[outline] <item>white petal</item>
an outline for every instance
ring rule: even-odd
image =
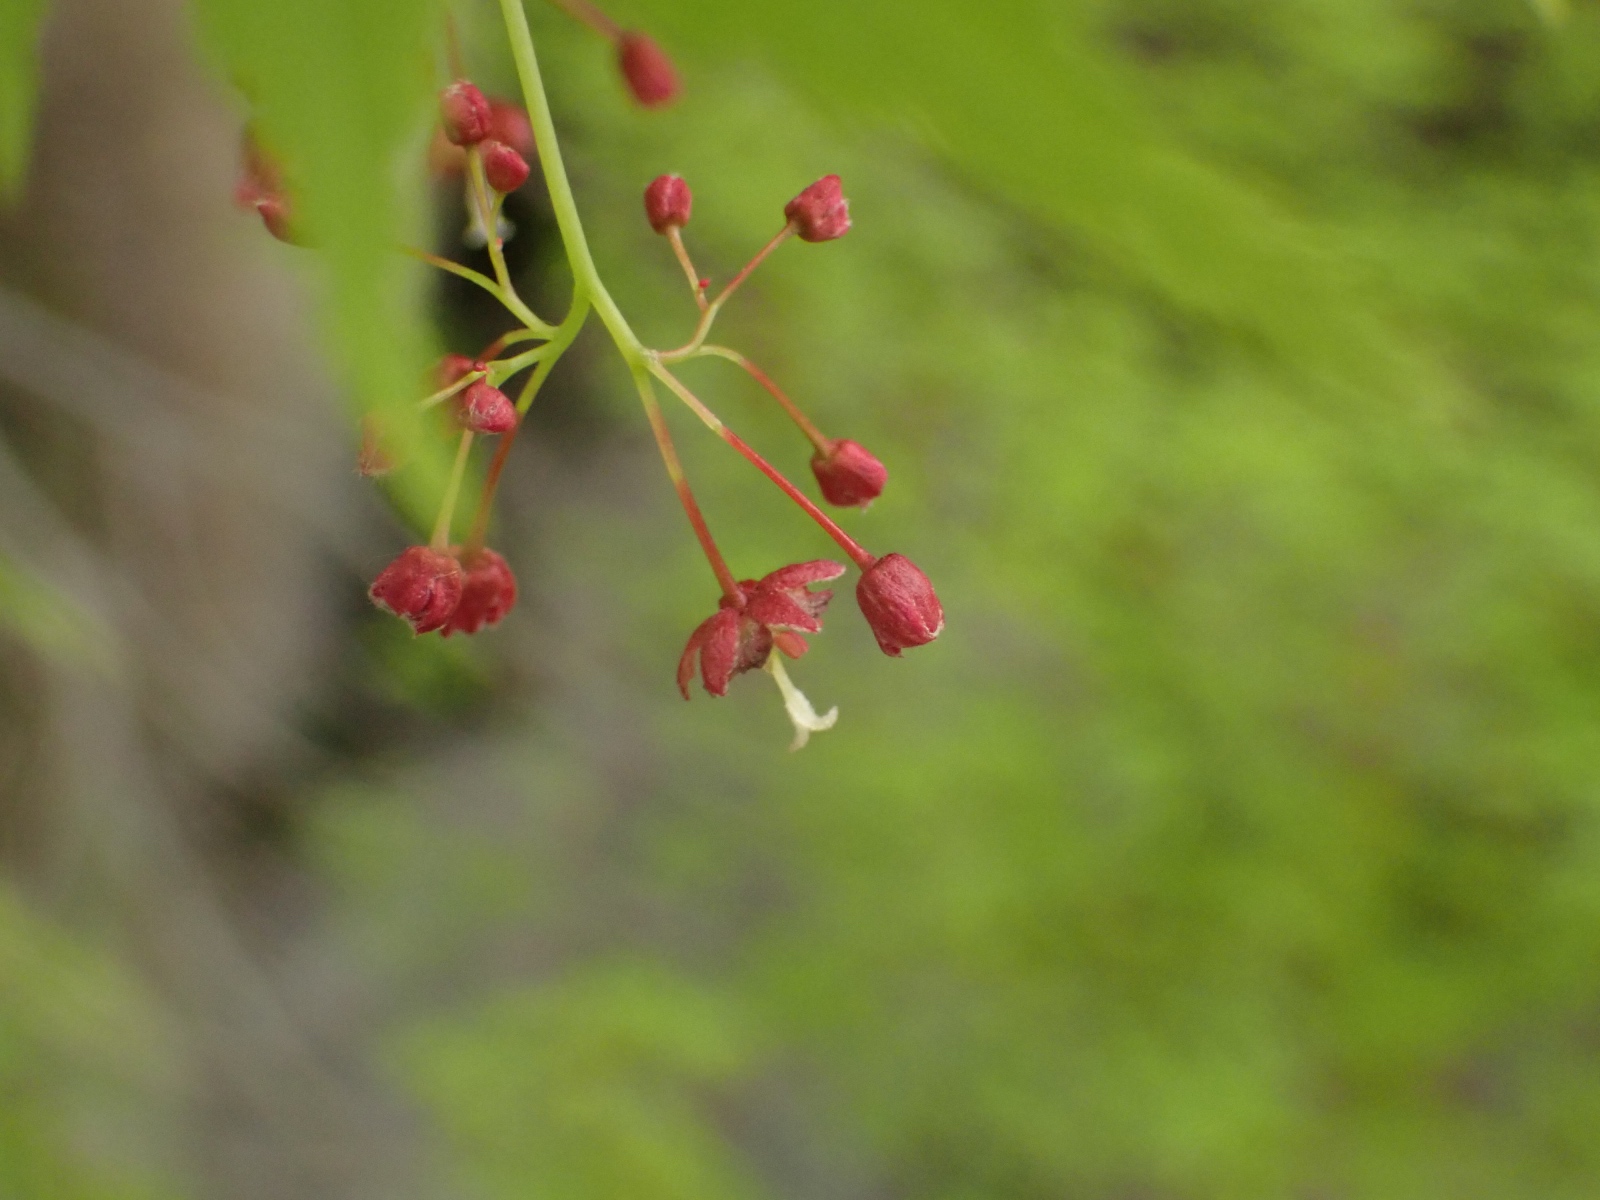
[[[766,664],[766,669],[776,682],[782,695],[787,713],[795,729],[795,735],[790,747],[791,751],[799,750],[807,744],[811,733],[832,729],[839,715],[837,705],[824,714],[819,716],[806,696],[790,680],[782,663],[782,656],[775,647]]]

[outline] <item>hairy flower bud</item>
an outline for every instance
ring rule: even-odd
[[[469,81],[457,80],[442,91],[440,99],[441,115],[444,132],[450,142],[462,146],[475,145],[491,133],[491,112],[489,104],[482,91]]]
[[[514,574],[504,558],[494,550],[482,549],[465,563],[462,590],[459,602],[449,620],[441,629],[441,637],[447,637],[454,633],[474,634],[481,629],[495,625],[513,608],[517,598],[517,587]]]
[[[801,239],[810,242],[828,241],[843,236],[851,227],[847,200],[842,194],[840,176],[829,174],[806,188],[785,206],[784,215]]]
[[[457,414],[462,427],[481,434],[504,434],[516,426],[518,418],[514,404],[503,392],[481,379],[467,386],[459,396]]]
[[[639,104],[651,108],[663,106],[673,101],[680,91],[678,76],[669,58],[653,39],[639,32],[624,32],[617,41],[618,65],[630,91]]]
[[[415,633],[420,634],[441,628],[450,618],[461,599],[464,575],[454,556],[421,545],[410,547],[390,563],[371,585],[368,595],[376,604],[410,623]]]
[[[818,451],[811,460],[811,467],[824,497],[830,503],[841,507],[858,506],[864,509],[883,492],[888,472],[882,463],[859,443],[848,439],[830,441],[826,452]]]
[[[481,145],[485,175],[489,186],[499,193],[506,194],[517,190],[528,178],[530,171],[529,165],[516,150],[502,142],[487,138]]]
[[[898,657],[903,649],[928,643],[938,637],[944,625],[942,607],[927,576],[908,559],[898,554],[889,554],[879,559],[862,574],[856,589],[858,603],[883,652]]]
[[[645,190],[644,199],[645,210],[651,227],[656,233],[664,235],[672,228],[685,226],[690,219],[692,204],[692,193],[686,182],[678,175],[661,175],[652,181]]]

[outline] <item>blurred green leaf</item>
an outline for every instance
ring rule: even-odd
[[[31,144],[38,80],[37,45],[49,0],[0,0],[0,201],[14,198],[24,179]]]
[[[0,555],[0,627],[6,627],[40,651],[107,668],[110,663],[109,633],[101,624],[71,601],[9,560]]]
[[[273,0],[194,0],[203,37],[245,99],[252,130],[284,171],[297,215],[313,248],[307,259],[326,281],[325,311],[331,346],[361,409],[382,412],[387,435],[405,469],[394,474],[391,486],[417,522],[426,521],[437,501],[447,457],[418,421],[413,401],[423,395],[431,342],[421,317],[421,268],[402,257],[400,247],[424,241],[422,144],[432,112],[437,45],[444,21],[439,0]]]

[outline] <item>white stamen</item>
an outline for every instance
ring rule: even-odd
[[[790,751],[797,751],[806,745],[811,733],[831,729],[839,718],[837,705],[820,717],[806,696],[790,680],[782,663],[781,655],[775,647],[769,657],[765,668],[774,679],[780,689],[787,713],[795,729],[795,735],[790,747]]]

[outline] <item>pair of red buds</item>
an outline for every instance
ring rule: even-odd
[[[856,440],[825,438],[797,413],[791,412],[816,446],[810,465],[825,500],[837,506],[865,508],[883,492],[889,474],[884,464]],[[828,175],[804,189],[785,206],[784,213],[789,229],[803,240],[813,242],[829,241],[843,236],[851,228],[848,200],[843,196],[840,176]],[[677,246],[678,231],[688,224],[692,214],[693,195],[689,185],[678,175],[661,175],[644,190],[644,206],[648,222],[656,233],[673,239]],[[757,378],[776,393],[769,380],[757,374]]]
[[[808,650],[803,635],[821,632],[821,616],[834,595],[830,590],[810,591],[811,584],[835,580],[847,569],[837,562],[821,560],[785,566],[757,581],[739,581],[739,602],[724,596],[717,612],[695,629],[681,656],[676,680],[685,700],[697,668],[707,693],[724,697],[733,676],[764,666],[775,646],[790,658],[798,658]],[[943,609],[927,576],[903,555],[890,554],[876,560],[863,574],[856,587],[857,602],[884,654],[899,656],[904,649],[932,642],[943,629]]]
[[[497,193],[508,194],[520,188],[530,175],[530,167],[525,157],[512,145],[496,136],[497,120],[494,107],[477,86],[466,80],[458,80],[443,90],[440,101],[443,131],[447,140],[458,147],[478,147],[487,181]],[[514,106],[503,106],[498,122],[501,132],[520,137],[522,130],[508,113],[520,115]],[[531,128],[526,133],[531,143]]]
[[[382,571],[368,592],[374,603],[407,621],[418,635],[438,630],[444,638],[454,633],[473,634],[500,621],[514,606],[517,596],[516,578],[503,557],[491,549],[479,549],[463,562],[457,554],[419,545],[407,548]]]
[[[453,397],[457,422],[464,428],[477,433],[493,435],[504,434],[515,428],[518,418],[514,404],[504,392],[488,383],[482,376],[488,369],[488,364],[459,354],[447,354],[437,367],[437,381],[441,389],[449,389],[470,374],[477,373],[480,377],[470,383]]]
[[[796,234],[807,242],[821,242],[840,238],[851,229],[848,200],[843,196],[841,176],[835,174],[826,176],[807,187],[785,206],[784,215]],[[687,225],[691,217],[693,197],[687,182],[677,175],[661,175],[646,188],[644,200],[648,221],[656,233],[666,235],[669,230]]]

